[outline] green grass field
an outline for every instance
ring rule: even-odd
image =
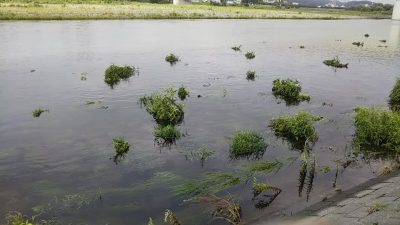
[[[65,1],[56,0],[52,1],[40,0],[32,2],[28,0],[14,1],[0,0],[0,20],[71,20],[94,19],[331,19],[382,18],[391,18],[388,14],[354,11],[338,9],[311,9],[307,8],[295,9],[284,9],[271,6],[246,7],[240,6],[214,6],[201,4],[183,5],[178,6],[170,4],[155,4],[132,2],[112,2],[65,0]]]

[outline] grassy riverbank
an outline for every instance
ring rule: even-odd
[[[70,20],[93,19],[344,19],[367,18],[388,18],[391,16],[386,14],[336,9],[284,9],[271,6],[252,6],[248,7],[238,6],[221,6],[201,5],[197,4],[176,6],[171,4],[153,4],[133,2],[117,2],[81,1],[51,1],[41,0],[32,2],[26,1],[14,1],[0,0],[0,20]]]

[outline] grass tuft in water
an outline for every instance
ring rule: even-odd
[[[176,64],[180,59],[179,60],[179,56],[175,55],[172,53],[171,53],[165,57],[165,61],[170,63],[172,65]]]
[[[322,119],[320,116],[317,116],[305,111],[301,111],[296,114],[291,116],[280,116],[276,118],[272,119],[270,126],[274,132],[276,136],[281,137],[285,139],[290,143],[293,148],[298,149],[303,149],[305,145],[309,142],[315,142],[318,138],[317,134],[313,125],[313,123]]]
[[[249,163],[244,165],[244,168],[248,171],[252,173],[269,173],[278,171],[284,164],[282,161],[278,160],[270,160],[266,161],[257,161]]]
[[[363,36],[367,38],[371,36],[369,34],[365,34],[365,35]]]
[[[117,155],[121,155],[125,154],[129,151],[130,145],[127,140],[123,137],[113,138],[113,144],[115,151]]]
[[[148,225],[154,225],[153,219],[150,217],[148,223]]]
[[[201,165],[203,168],[205,161],[212,157],[215,152],[216,151],[210,150],[207,146],[203,146],[199,148],[198,149],[189,151],[184,153],[185,156],[187,160],[191,160],[191,161],[195,160],[199,160],[201,163]]]
[[[300,81],[289,79],[289,78],[285,80],[277,79],[273,81],[273,85],[272,89],[273,95],[277,98],[283,99],[286,103],[288,105],[294,105],[299,103],[302,101],[310,101],[311,97],[308,95],[302,94],[302,88],[299,82]]]
[[[147,112],[152,115],[158,124],[165,125],[174,125],[182,122],[184,117],[183,104],[177,103],[177,99],[176,95],[177,89],[169,87],[171,88],[164,89],[163,91],[154,93],[150,96],[144,96],[139,99],[139,103],[146,108]]]
[[[9,212],[6,216],[6,224],[4,225],[55,225],[60,224],[53,220],[38,220],[38,216],[35,216],[29,217],[19,212]]]
[[[112,64],[106,69],[104,77],[104,81],[112,88],[116,85],[122,80],[125,80],[129,78],[134,75],[136,70],[135,67],[129,66],[119,66]]]
[[[208,205],[211,215],[217,219],[221,219],[232,225],[237,225],[241,224],[241,207],[238,202],[231,197],[227,198],[224,198],[218,197],[214,195],[210,195],[208,196],[200,198],[200,202],[205,204]]]
[[[368,214],[370,214],[384,210],[386,207],[387,209],[387,204],[376,202],[374,203],[370,206],[369,207],[367,210]]]
[[[330,66],[336,68],[348,68],[348,63],[345,64],[340,61],[337,55],[335,58],[323,61],[323,62],[325,65]]]
[[[353,145],[355,149],[364,151],[377,152],[400,152],[400,113],[390,111],[386,109],[373,107],[371,108],[366,108],[360,107],[356,109],[355,124],[356,129],[355,134]]]
[[[389,105],[391,110],[395,111],[400,112],[400,80],[397,80],[396,83],[393,88],[389,96]]]
[[[250,71],[250,70],[246,72],[246,79],[249,80],[254,81],[255,79],[256,72],[254,71]]]
[[[237,132],[233,135],[232,142],[230,148],[230,156],[233,158],[242,158],[240,157],[253,158],[257,159],[261,157],[262,157],[265,152],[268,145],[265,142],[263,137],[259,134],[253,131],[248,131],[244,130],[246,131],[241,131]]]
[[[188,89],[183,86],[181,86],[178,90],[178,96],[182,101],[186,99],[186,98],[190,96],[190,91],[189,93]]]
[[[241,49],[242,45],[238,45],[240,46],[233,46],[231,49],[235,51],[241,51]]]
[[[254,52],[247,52],[245,55],[246,58],[250,60],[250,59],[254,59],[256,55],[255,54]]]
[[[167,209],[165,212],[164,217],[164,222],[169,224],[172,225],[181,225],[181,224],[178,219],[172,211],[172,210]]]
[[[363,47],[364,45],[364,43],[362,42],[353,42],[352,45],[354,45],[358,47]]]
[[[163,125],[159,125],[155,128],[154,133],[155,141],[161,145],[164,146],[168,146],[174,143],[181,137],[181,133],[180,132],[176,127],[172,125],[168,125],[164,126]]]
[[[45,109],[40,108],[36,109],[32,112],[32,116],[36,118],[40,117],[43,112],[49,112],[49,109]]]

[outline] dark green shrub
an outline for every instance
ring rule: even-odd
[[[177,90],[173,88],[168,88],[160,92],[153,93],[151,96],[144,96],[139,99],[140,104],[146,108],[147,112],[151,114],[156,121],[158,123],[162,125],[167,125],[169,124],[174,125],[182,122],[184,117],[183,104],[177,103],[177,99],[176,94]]]
[[[293,148],[299,149],[303,149],[305,145],[309,142],[315,142],[318,137],[314,127],[313,126],[313,122],[321,120],[321,117],[311,114],[307,112],[302,111],[292,116],[282,116],[272,119],[270,126],[275,134],[277,136],[283,138],[289,142]]]
[[[255,53],[253,52],[247,52],[245,55],[246,58],[249,59],[254,59],[255,57]]]
[[[265,152],[268,145],[265,142],[263,137],[257,133],[253,131],[239,131],[234,134],[230,148],[230,154],[232,158],[238,158],[242,157],[251,158],[251,157],[257,159],[263,156],[264,152]]]
[[[399,112],[400,110],[400,80],[397,80],[395,85],[392,90],[389,96],[389,105],[391,110]]]
[[[299,81],[290,79],[283,80],[279,79],[277,79],[273,81],[273,83],[272,92],[275,97],[282,99],[286,102],[287,105],[297,104],[302,101],[310,101],[310,96],[301,93],[302,89],[301,85],[300,85]]]
[[[39,109],[35,109],[32,113],[32,116],[38,118],[36,117],[40,117],[40,115],[44,112],[49,112],[49,109],[45,109],[37,108]]]
[[[251,80],[254,81],[256,72],[254,71],[250,71],[250,70],[246,72],[246,78],[247,80]]]
[[[356,127],[354,142],[354,147],[359,150],[368,151],[382,152],[393,151],[400,152],[400,115],[399,113],[380,108],[365,108],[361,107],[356,109],[355,124],[355,129]]]
[[[176,64],[179,60],[179,56],[175,55],[171,53],[165,57],[165,61],[169,62],[171,65]]]
[[[112,87],[117,84],[122,80],[126,80],[127,79],[135,74],[135,67],[129,66],[118,66],[113,64],[108,67],[105,72],[105,76],[104,80],[108,85]]]
[[[121,156],[125,154],[129,151],[130,145],[125,139],[124,137],[113,138],[113,144],[116,154],[117,155]]]
[[[178,90],[178,96],[182,101],[186,99],[186,97],[190,96],[190,94],[188,90],[183,86],[181,86]]]
[[[348,68],[348,63],[344,64],[345,63],[341,63],[341,62],[337,56],[335,58],[323,61],[323,62],[325,65],[337,68]]]
[[[157,142],[163,145],[165,144],[166,145],[175,143],[175,141],[181,137],[181,134],[179,130],[172,125],[168,125],[164,126],[160,125],[156,127],[154,131],[154,136]]]

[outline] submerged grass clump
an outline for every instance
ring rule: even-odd
[[[157,142],[161,144],[171,144],[175,143],[175,141],[181,137],[181,133],[180,132],[176,127],[172,125],[168,125],[164,126],[163,125],[159,125],[155,128],[154,132],[154,136]]]
[[[218,197],[214,195],[208,195],[210,196],[202,197],[200,200],[201,203],[207,204],[211,213],[211,215],[217,219],[221,219],[232,225],[237,225],[241,224],[241,207],[238,202],[231,197],[227,198],[224,198]]]
[[[352,45],[354,45],[358,47],[363,47],[364,45],[364,43],[362,42],[353,42]]]
[[[176,64],[180,59],[178,58],[180,57],[174,54],[171,53],[165,57],[165,61],[170,63],[172,65]]]
[[[301,102],[302,101],[310,101],[310,96],[302,93],[302,88],[299,82],[300,81],[289,79],[289,78],[285,80],[277,79],[273,81],[273,85],[272,90],[273,94],[275,97],[283,99],[288,105],[297,104]]]
[[[243,45],[238,45],[240,46],[233,46],[231,49],[235,51],[241,51],[241,46]]]
[[[186,98],[190,96],[190,92],[183,86],[181,86],[178,90],[178,96],[182,101],[186,99]]]
[[[108,85],[112,87],[119,83],[121,80],[125,80],[129,78],[135,74],[135,67],[131,66],[119,66],[112,64],[106,69],[104,77],[105,77],[104,80]]]
[[[42,116],[40,115],[44,112],[49,112],[49,109],[45,109],[39,108],[37,109],[36,109],[32,112],[32,116],[36,118]]]
[[[389,105],[391,110],[399,112],[400,110],[400,80],[397,80],[395,85],[392,90],[389,96]]]
[[[281,137],[289,141],[293,148],[299,149],[303,149],[305,144],[309,142],[315,142],[318,137],[314,127],[313,126],[313,122],[321,120],[321,117],[312,114],[304,111],[300,111],[300,112],[294,115],[290,116],[282,116],[272,119],[270,126],[274,132],[276,136]]]
[[[245,55],[246,58],[249,59],[254,59],[255,57],[255,53],[253,52],[247,52]]]
[[[113,138],[113,144],[116,154],[117,155],[121,156],[125,154],[129,151],[130,145],[127,140],[123,137]]]
[[[356,132],[355,130],[354,146],[357,150],[379,152],[390,152],[394,151],[396,152],[400,152],[400,113],[390,111],[386,109],[378,108],[365,108],[361,107],[356,109],[355,124]]]
[[[187,160],[191,160],[191,161],[195,160],[199,160],[201,163],[201,165],[203,168],[205,161],[212,157],[215,152],[216,151],[210,150],[207,146],[203,146],[195,150],[191,150],[187,152],[184,153],[185,156]]]
[[[235,133],[232,139],[232,142],[230,148],[230,154],[232,158],[242,158],[240,157],[254,158],[256,159],[262,157],[268,145],[265,142],[263,137],[257,133],[253,131],[240,131],[236,133]]]
[[[337,68],[348,68],[348,63],[345,64],[340,61],[337,55],[335,58],[323,61],[323,62],[325,65]]]
[[[284,164],[282,161],[278,160],[273,160],[269,161],[258,161],[249,163],[243,166],[248,171],[252,173],[270,173],[276,171],[278,171]]]
[[[173,88],[167,88],[160,92],[156,92],[149,96],[144,96],[139,99],[140,104],[145,107],[148,113],[151,114],[158,124],[165,125],[169,125],[167,124],[174,125],[180,123],[184,117],[183,104],[177,102],[176,94],[177,90]]]
[[[250,70],[246,72],[246,79],[249,80],[254,81],[256,72],[254,71],[250,71]]]

